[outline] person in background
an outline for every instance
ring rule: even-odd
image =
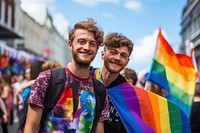
[[[5,103],[4,102],[1,97],[1,92],[2,86],[1,82],[2,84],[1,78],[2,80],[2,75],[0,72],[0,124],[3,120],[3,122],[7,122],[8,116],[6,109]]]
[[[104,43],[105,47],[101,54],[101,58],[105,61],[102,68],[92,68],[91,66],[91,72],[90,70],[91,75],[92,75],[99,80],[105,85],[106,89],[109,89],[122,83],[128,83],[128,82],[120,73],[120,71],[124,69],[124,67],[128,64],[130,55],[131,55],[133,48],[133,42],[125,36],[119,33],[111,33],[106,36]],[[104,129],[105,133],[127,133],[127,131],[115,107],[114,106],[110,97],[108,97],[110,118],[109,120],[104,122]]]
[[[62,68],[62,66],[59,62],[55,61],[45,61],[47,62],[41,61],[34,61],[36,62],[32,62],[30,67],[27,67],[26,71],[25,72],[26,80],[27,78],[28,82],[22,86],[21,91],[20,89],[19,93],[22,93],[22,97],[20,101],[19,102],[19,107],[21,111],[23,109],[25,105],[31,89],[31,87],[40,73],[40,72],[53,68]],[[26,109],[25,114],[27,111]]]
[[[30,77],[31,79],[30,74],[30,65],[28,65],[25,70],[25,77],[27,81],[30,81],[31,80]]]
[[[146,85],[147,87],[146,82],[146,76],[144,76],[148,73],[144,70],[142,71],[138,74],[138,79],[136,85],[137,86],[140,88],[146,89]]]
[[[0,98],[0,123],[7,123],[8,119],[8,115],[6,109],[6,107],[1,97]]]
[[[200,117],[199,113],[200,109],[200,82],[197,82],[196,85],[194,97],[194,99],[191,112],[190,118],[190,122],[191,132],[194,133],[200,133]]]
[[[24,84],[26,84],[27,80],[25,77],[25,73],[24,71],[20,71],[16,77],[16,82],[14,83],[12,83],[13,92],[14,96],[13,100],[14,104],[13,117],[14,120],[13,121],[14,123],[18,123],[19,122],[20,112],[18,106],[19,98],[22,96],[18,94],[20,93],[18,93],[23,85]],[[11,120],[12,122],[12,118],[11,116]]]
[[[159,95],[163,97],[165,97],[167,94],[167,92],[159,86],[156,84],[152,82],[148,81],[147,84],[147,89],[146,87],[147,90]]]
[[[22,87],[22,85],[26,83],[27,82],[27,78],[26,80],[24,73],[19,73],[16,78],[17,81],[13,84],[14,90],[16,93],[17,94],[20,90]]]
[[[42,65],[46,62],[42,61],[38,60],[39,61],[35,61],[31,63],[30,67],[27,67],[25,71],[26,71],[26,76],[27,80],[30,80],[27,83],[23,84],[23,85],[19,92],[22,92],[21,95],[22,96],[19,102],[19,106],[20,110],[25,109],[24,110],[23,113],[22,115],[27,113],[27,108],[24,109],[24,107],[25,107],[27,100],[28,97],[30,93],[31,89],[31,87],[35,81],[35,80],[38,76],[43,70],[42,69]]]
[[[99,48],[102,44],[103,40],[103,33],[96,24],[93,19],[88,19],[88,21],[82,21],[75,24],[73,29],[69,33],[69,38],[68,47],[72,54],[72,58],[71,62],[67,65],[66,70],[66,78],[65,85],[57,102],[54,108],[47,116],[47,118],[44,123],[44,127],[41,127],[42,132],[74,132],[72,133],[79,132],[88,133],[90,132],[103,133],[104,129],[103,122],[107,117],[108,112],[106,104],[104,108],[102,109],[100,118],[96,120],[98,121],[97,125],[93,124],[96,116],[95,113],[95,106],[98,106],[96,102],[95,91],[93,82],[92,78],[89,74],[90,64],[95,57]],[[31,92],[28,101],[29,104],[28,113],[26,121],[24,133],[33,133],[38,132],[38,128],[40,127],[40,122],[44,106],[43,104],[44,98],[50,77],[50,69],[41,73],[36,80],[31,89]],[[73,104],[75,100],[79,104]]]
[[[10,75],[4,74],[2,77],[2,86],[1,97],[6,107],[6,110],[8,115],[7,115],[9,119],[7,120],[10,120],[11,114],[11,110],[13,110],[13,96],[14,98],[13,91],[11,85],[11,79]],[[3,133],[8,133],[8,127],[7,127],[9,123],[9,121],[2,121],[1,126],[2,124]]]
[[[137,77],[137,73],[135,72],[136,71],[130,68],[126,67],[119,73],[126,78],[130,84],[135,85],[136,85],[138,78]]]

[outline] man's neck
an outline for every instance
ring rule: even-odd
[[[119,74],[120,73],[112,73],[108,71],[105,67],[106,66],[103,66],[101,76],[102,81],[105,87],[106,87],[111,84],[114,80],[116,80]]]
[[[89,77],[89,71],[90,67],[88,66],[89,67],[85,67],[78,65],[74,62],[70,62],[69,64],[68,62],[67,68],[76,76],[80,78],[85,79]]]
[[[200,97],[198,96],[194,96],[194,102],[200,102]]]

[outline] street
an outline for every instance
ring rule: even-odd
[[[17,133],[17,131],[19,123],[13,123],[12,127],[11,125],[8,126],[8,130],[9,132],[7,133]],[[3,133],[1,126],[0,127],[0,133]]]

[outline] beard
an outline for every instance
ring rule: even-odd
[[[80,55],[79,54],[78,50],[76,51],[73,50],[72,55],[75,62],[77,64],[83,67],[89,67],[91,63],[94,59],[95,58],[95,54],[92,55],[91,53],[92,56],[89,58],[80,57],[82,56]]]
[[[122,71],[125,66],[126,65],[123,65],[120,63],[116,61],[106,58],[104,60],[104,65],[107,70],[112,73],[120,73],[121,69]],[[112,67],[112,63],[114,63],[118,65],[120,67],[115,68],[117,67]]]

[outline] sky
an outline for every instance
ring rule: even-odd
[[[155,48],[157,35],[159,27],[161,27],[163,35],[176,52],[178,47],[182,43],[180,34],[181,30],[181,18],[184,6],[185,7],[188,0],[21,0],[21,8],[25,11],[38,22],[43,23],[47,9],[52,16],[54,25],[61,35],[66,36],[69,28],[72,28],[75,23],[79,21],[86,20],[89,18],[93,18],[102,29],[106,35],[112,32],[116,32],[121,33],[133,41],[134,45],[133,51],[130,57],[130,60],[127,66],[132,69],[136,70],[138,75],[145,72],[148,72],[150,68]],[[100,55],[102,48],[100,48],[98,53],[92,64],[95,67],[101,67],[103,64]]]

